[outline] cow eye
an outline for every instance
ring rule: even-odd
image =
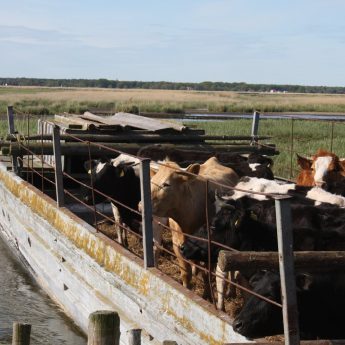
[[[166,182],[165,181],[162,185],[162,188],[165,188],[170,187],[170,184]]]

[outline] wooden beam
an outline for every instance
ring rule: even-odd
[[[270,152],[268,151],[275,152],[273,147],[272,150],[261,149],[247,145],[220,145],[214,146],[206,144],[201,144],[195,143],[187,144],[182,144],[178,145],[170,144],[146,147],[146,152],[148,153],[155,150],[161,155],[168,151],[172,152],[176,152],[177,149],[193,152],[194,157],[196,155],[202,157],[202,153],[206,154],[205,160],[210,157],[219,155],[223,156],[229,153]],[[42,143],[38,142],[34,143],[29,143],[24,147],[23,143],[12,142],[14,143],[4,144],[1,146],[2,154],[7,155],[16,155],[18,156],[30,154],[26,149],[27,148],[34,154],[53,155],[53,147],[52,143]],[[112,152],[104,147],[98,146],[100,145],[105,146],[111,149],[133,154],[137,153],[139,149],[144,147],[138,143],[98,143],[99,145],[95,144],[91,145],[92,154],[107,154],[111,156]],[[88,146],[84,143],[61,143],[61,155],[75,155],[88,154]],[[153,157],[152,156],[145,156],[154,160],[163,159],[160,157]]]
[[[243,270],[253,268],[260,270],[261,269],[269,269],[278,270],[279,266],[279,256],[278,252],[236,252],[221,250],[218,259],[218,265],[222,271],[239,270]],[[294,252],[294,259],[295,269],[300,271],[305,270],[309,272],[314,271],[333,271],[344,270],[345,264],[345,251],[303,251],[299,252]]]

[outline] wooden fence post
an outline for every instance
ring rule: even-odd
[[[88,333],[88,345],[119,345],[120,337],[120,319],[117,312],[111,311],[97,311],[90,314],[89,318]]]
[[[277,233],[279,257],[279,262],[282,298],[283,310],[283,319],[284,327],[285,345],[298,345],[300,341],[297,304],[295,278],[294,270],[293,247],[293,239],[290,200],[291,196],[275,197],[276,222],[277,226]]]
[[[154,260],[153,241],[152,218],[151,194],[150,181],[150,159],[143,159],[140,163],[140,177],[141,193],[142,215],[143,240],[144,262],[144,268],[154,267]]]
[[[54,172],[55,170],[55,179],[56,195],[57,203],[58,207],[63,207],[64,205],[64,192],[63,181],[62,160],[61,154],[60,137],[60,127],[56,125],[54,125],[53,130],[53,147],[54,153],[55,167]]]
[[[258,111],[254,111],[253,116],[252,124],[251,137],[252,137],[251,141],[251,145],[255,145],[257,143],[258,139],[258,130],[259,126],[260,114]]]
[[[8,134],[12,135],[15,134],[14,116],[13,111],[13,106],[8,106],[7,109],[8,127]],[[16,155],[12,155],[12,171],[16,173],[17,174],[19,173],[18,164],[18,156]]]
[[[128,345],[141,345],[141,329],[132,329],[127,331]]]
[[[12,345],[30,345],[30,343],[31,325],[30,324],[14,322],[13,325],[13,332]]]

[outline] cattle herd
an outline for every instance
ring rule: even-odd
[[[182,284],[191,290],[192,262],[204,265],[211,263],[210,271],[216,270],[219,251],[226,246],[239,251],[277,251],[277,241],[275,207],[272,195],[281,194],[291,195],[292,226],[294,251],[345,251],[345,162],[330,152],[319,150],[312,158],[297,156],[297,162],[301,169],[295,183],[274,180],[271,158],[251,153],[248,157],[234,155],[234,160],[223,166],[214,156],[202,164],[194,163],[183,169],[175,162],[168,160],[151,166],[151,195],[155,243],[161,246],[162,226],[168,226],[171,230],[172,246],[180,268]],[[345,338],[345,329],[342,325],[345,315],[345,273],[329,269],[329,273],[299,271],[295,274],[301,336],[306,339],[319,338]],[[127,246],[126,229],[141,232],[140,198],[139,158],[120,155],[114,159],[86,162],[85,166],[90,174],[94,189],[85,191],[84,202],[97,203],[111,198],[119,242]],[[246,295],[241,309],[232,324],[236,331],[250,338],[283,333],[282,309],[253,295]],[[281,304],[280,276],[278,271],[247,269],[237,273],[236,279],[255,292]],[[217,289],[217,308],[223,311],[227,288],[227,273],[217,271],[216,283]],[[204,297],[209,299],[211,293],[206,274],[202,272],[204,280]],[[211,240],[211,247],[206,240],[209,236]]]

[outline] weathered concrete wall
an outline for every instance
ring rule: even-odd
[[[234,332],[226,314],[213,310],[209,304],[183,288],[177,283],[154,268],[145,271],[141,260],[96,231],[65,208],[57,208],[54,201],[0,165],[0,221],[1,233],[16,246],[32,268],[39,283],[52,296],[86,333],[89,314],[96,310],[107,309],[119,311],[121,319],[121,342],[126,343],[125,330],[132,328],[144,328],[144,344],[154,344],[168,339],[175,340],[180,344],[221,344],[225,342],[246,342],[245,338]]]

